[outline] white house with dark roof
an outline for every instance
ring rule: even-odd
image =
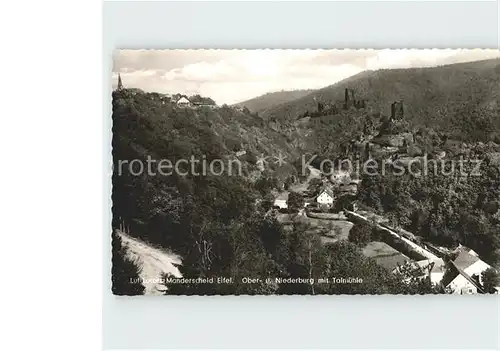
[[[464,248],[459,254],[453,262],[458,268],[462,270],[467,274],[472,277],[477,277],[482,285],[482,273],[492,267],[480,259],[478,255],[474,251],[470,249]]]
[[[482,291],[478,283],[473,280],[469,275],[462,271],[457,269],[452,263],[451,267],[448,269],[447,274],[450,278],[446,277],[443,281],[443,285],[445,289],[453,294],[475,294]]]
[[[330,206],[332,205],[335,198],[332,191],[328,189],[324,189],[322,190],[321,190],[316,198],[316,202],[321,205],[325,205]]]
[[[471,294],[479,292],[483,292],[481,287],[482,283],[482,273],[491,267],[490,265],[480,259],[477,253],[470,249],[462,246],[457,249],[458,255],[452,263],[451,261],[449,270],[447,271],[443,280],[443,286],[448,290],[456,294]]]
[[[176,105],[180,107],[191,107],[192,105],[190,101],[187,97],[183,96],[177,100]]]

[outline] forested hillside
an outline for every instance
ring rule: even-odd
[[[492,263],[500,262],[500,178],[498,157],[500,150],[500,59],[429,68],[386,70],[362,73],[300,99],[283,105],[264,115],[270,125],[277,126],[279,130],[293,130],[302,135],[303,147],[319,156],[313,164],[317,166],[323,158],[331,160],[369,156],[381,162],[391,156],[401,156],[407,160],[426,155],[431,159],[442,152],[446,155],[447,169],[436,174],[430,169],[429,176],[423,177],[393,175],[393,170],[374,176],[363,175],[357,199],[388,217],[395,223],[434,243],[451,247],[460,243],[471,247]],[[454,161],[455,172],[459,172],[456,163],[462,160],[480,160],[479,177],[461,177],[456,175],[450,165]],[[347,88],[363,103],[349,109],[343,106]],[[400,118],[395,120],[390,118],[394,101],[400,101],[405,108]],[[389,152],[392,142],[403,135],[410,136],[409,140]],[[465,161],[470,167],[473,161]]]
[[[391,219],[393,223],[410,231],[427,241],[447,247],[455,247],[459,244],[472,248],[491,264],[495,265],[500,264],[500,171],[499,164],[486,156],[492,151],[500,156],[500,145],[493,146],[481,145],[474,149],[475,158],[482,161],[477,170],[478,176],[460,176],[457,164],[453,165],[451,159],[446,164],[446,169],[442,172],[433,172],[434,163],[429,162],[427,176],[397,175],[393,169],[389,169],[384,175],[379,174],[374,176],[364,175],[358,194],[359,200]],[[466,162],[467,172],[471,171],[473,164]],[[425,165],[420,165],[419,169],[424,173]]]
[[[492,264],[500,262],[500,104],[500,59],[429,68],[385,70],[363,72],[344,81],[258,113],[235,107],[179,107],[163,95],[124,88],[113,93],[113,229],[125,224],[131,235],[153,245],[171,250],[182,257],[181,275],[185,278],[232,277],[232,284],[172,284],[167,292],[174,294],[293,294],[422,293],[436,292],[428,284],[389,273],[363,254],[359,245],[343,241],[325,245],[300,219],[296,207],[290,225],[285,228],[270,210],[276,195],[301,178],[301,155],[318,156],[311,164],[316,167],[324,159],[337,161],[341,159],[412,160],[428,155],[451,162],[481,160],[480,177],[452,173],[449,166],[441,173],[421,178],[410,174],[396,175],[390,167],[385,174],[372,175],[362,174],[356,197],[360,203],[430,242],[451,247],[459,243],[468,245]],[[192,158],[206,162],[240,160],[242,173],[203,173],[203,163],[182,163],[180,169],[168,175],[120,168],[123,162],[147,165],[149,159],[174,163]],[[322,278],[329,276],[355,276],[363,279],[363,284],[315,286],[261,281],[242,283],[243,277]],[[138,275],[138,266],[122,259],[123,248],[115,239],[114,252],[117,268],[122,277]],[[114,281],[115,293],[129,294],[142,291],[144,287],[116,279]],[[286,157],[285,165],[263,164],[261,158],[279,155]],[[343,210],[342,199],[333,208]]]
[[[343,100],[345,88],[353,89],[357,98],[366,99],[367,112],[389,115],[391,102],[401,100],[405,103],[405,117],[412,128],[431,127],[437,130],[445,131],[454,138],[466,141],[486,141],[493,140],[500,141],[500,63],[500,59],[487,60],[442,66],[438,67],[366,71],[330,86],[318,90],[301,98],[269,109],[262,114],[265,119],[277,121],[282,124],[289,123],[298,119],[308,111],[312,112],[317,109],[317,101],[328,104]]]
[[[295,100],[305,96],[313,92],[315,90],[294,90],[290,91],[282,91],[267,93],[261,96],[256,97],[246,101],[235,104],[235,106],[239,106],[248,108],[252,112],[256,112],[260,113],[268,109],[281,105],[281,104]]]
[[[403,283],[401,278],[391,274],[363,255],[357,246],[346,242],[324,246],[317,235],[306,235],[306,229],[296,222],[292,231],[286,231],[275,217],[266,215],[271,205],[267,194],[276,186],[271,174],[262,171],[255,180],[248,176],[255,168],[255,161],[246,153],[244,164],[246,170],[243,175],[212,174],[202,175],[196,173],[186,165],[182,167],[182,174],[174,173],[167,175],[125,171],[119,172],[121,161],[139,160],[145,164],[149,156],[155,160],[167,159],[172,161],[194,157],[204,158],[208,161],[228,158],[236,150],[243,148],[252,152],[281,150],[289,155],[293,154],[286,137],[268,128],[254,115],[243,114],[228,107],[223,107],[215,110],[178,108],[153,94],[125,90],[113,92],[113,190],[112,194],[113,229],[125,223],[130,234],[156,246],[167,248],[182,257],[182,264],[179,268],[184,278],[205,278],[232,277],[233,284],[173,284],[167,292],[174,294],[280,294],[417,293],[429,292],[430,287],[416,282],[409,284]],[[270,282],[263,279],[250,284],[241,282],[243,277],[322,278],[332,276],[355,276],[362,280],[362,284],[327,284],[316,288],[308,284],[294,284]],[[130,266],[130,276],[137,276],[136,267]],[[125,285],[123,281],[116,280],[114,286],[119,287]],[[128,279],[126,271],[118,279]],[[120,255],[118,248],[113,254]]]

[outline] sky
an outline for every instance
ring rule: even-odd
[[[316,89],[331,85],[341,80],[365,70],[392,68],[424,67],[479,60],[500,57],[500,51],[496,49],[490,50],[435,50],[268,50],[116,50],[114,54],[112,82],[112,87],[116,87],[119,72],[125,88],[139,88],[145,91],[173,94],[178,93],[189,95],[199,94],[214,99],[217,104],[231,104],[244,101],[266,93],[284,90]]]

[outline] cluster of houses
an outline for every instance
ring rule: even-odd
[[[421,278],[429,278],[432,284],[442,286],[447,293],[454,294],[469,294],[484,293],[482,274],[492,267],[487,263],[480,259],[479,255],[473,250],[464,246],[460,245],[450,253],[454,259],[446,262],[441,258],[429,259],[408,263],[399,266],[392,271],[395,272],[400,272],[408,269],[419,272]],[[500,287],[496,287],[497,293],[500,293]]]
[[[471,249],[464,247],[459,247],[458,251],[458,255],[455,260],[450,262],[449,268],[444,276],[441,282],[444,287],[454,293],[465,294],[471,294],[480,292],[484,292],[482,286],[483,284],[482,273],[491,268],[491,266],[479,258],[478,254]],[[497,287],[497,292],[500,291],[500,287]]]
[[[212,99],[196,95],[189,97],[185,95],[177,94],[171,95],[167,94],[151,93],[153,99],[155,97],[160,97],[163,104],[169,102],[180,108],[194,108],[207,107],[213,109],[218,107]],[[118,74],[118,80],[116,90],[121,91],[125,90],[120,74]],[[137,89],[126,89],[134,95]]]
[[[175,103],[177,107],[186,108],[191,108],[206,107],[214,109],[218,106],[215,103],[212,99],[204,98],[201,97],[196,99],[191,98],[191,99],[184,95],[182,95],[175,100]]]
[[[410,273],[409,276],[420,279],[429,279],[432,285],[442,287],[445,292],[451,294],[469,294],[484,293],[483,273],[493,267],[482,260],[474,250],[461,245],[452,250],[434,246],[428,243],[418,242],[413,234],[403,230],[395,229],[378,221],[374,222],[362,211],[356,212],[346,211],[348,219],[354,221],[361,220],[376,225],[378,229],[383,230],[386,234],[400,240],[402,245],[398,245],[399,249],[392,249],[393,253],[382,255],[367,253],[368,257],[374,258],[377,263],[393,273]],[[413,260],[408,257],[420,257],[420,260]],[[496,293],[500,293],[500,287],[495,287]]]
[[[484,293],[482,274],[492,267],[481,259],[477,253],[471,249],[461,245],[453,250],[438,247],[422,242],[413,234],[403,229],[395,229],[377,220],[377,226],[403,242],[408,251],[406,255],[399,252],[400,260],[393,259],[387,260],[392,262],[385,268],[394,273],[413,272],[417,277],[429,279],[434,286],[441,286],[445,292],[452,294],[469,294]],[[329,181],[329,186],[322,185],[312,198],[304,197],[304,208],[312,208],[331,209],[337,199],[346,194],[355,195],[359,180],[352,179],[348,171],[338,171],[331,175]],[[288,209],[288,200],[289,192],[283,192],[276,197],[274,204],[275,208]],[[367,222],[373,223],[366,215],[364,216],[353,207],[352,209],[346,209],[347,212],[358,216]],[[410,259],[408,255],[421,258],[416,260]],[[495,289],[500,294],[500,286]],[[408,254],[411,250],[413,255]]]
[[[304,207],[308,207],[312,205],[312,204],[316,204],[320,206],[324,206],[326,208],[331,208],[336,198],[332,190],[327,188],[323,188],[317,195],[312,198],[306,198],[304,203]],[[281,193],[275,198],[274,205],[276,208],[283,209],[288,209],[288,196],[290,192],[286,191]]]
[[[356,195],[359,182],[359,179],[352,179],[349,172],[340,170],[331,174],[329,184],[325,182],[318,192],[311,197],[304,197],[304,207],[318,207],[326,210],[331,209],[338,198],[347,195]],[[280,209],[288,209],[288,192],[283,192],[275,199],[274,206]]]

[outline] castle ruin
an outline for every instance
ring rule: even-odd
[[[396,101],[391,104],[391,120],[400,120],[404,118],[404,111],[403,102],[401,101]]]

